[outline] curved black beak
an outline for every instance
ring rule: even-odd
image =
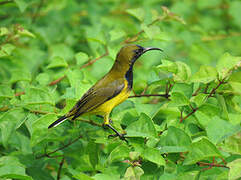
[[[144,53],[151,50],[155,50],[164,51],[162,49],[153,47],[146,47],[148,48],[144,48],[143,53]]]

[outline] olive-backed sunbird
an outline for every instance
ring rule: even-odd
[[[111,126],[109,116],[113,108],[121,103],[127,99],[132,89],[133,83],[133,66],[137,59],[146,52],[152,50],[158,50],[163,51],[158,48],[148,47],[150,48],[144,48],[138,45],[127,45],[122,47],[116,57],[115,63],[107,74],[88,90],[68,113],[64,115],[51,124],[48,128],[54,127],[58,125],[70,117],[73,120],[81,115],[92,114],[99,115],[104,117],[104,125],[110,128],[116,133],[115,136],[119,136],[122,139],[124,139],[124,135],[120,133]]]

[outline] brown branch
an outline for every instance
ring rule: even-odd
[[[123,42],[124,44],[131,43],[137,41],[137,40],[139,36],[140,35],[145,31],[143,30],[140,31],[132,36],[133,37],[130,37],[123,41],[125,42]],[[153,26],[152,25],[159,21],[163,20],[165,18],[165,14],[164,16],[161,16],[153,21],[149,24],[148,23],[147,27]]]
[[[9,110],[9,107],[8,106],[4,106],[0,108],[0,112],[4,112]]]
[[[214,94],[219,87],[223,84],[224,84],[224,82],[226,78],[226,76],[224,79],[219,81],[218,85],[212,89],[210,93],[207,94],[209,94],[206,98],[206,100],[214,95]],[[187,114],[183,119],[181,116],[180,120],[180,124],[182,122],[189,117],[195,113],[198,109],[198,107],[194,108],[190,105],[190,106],[192,110],[191,112]],[[205,92],[208,87],[208,84],[205,89]]]
[[[86,67],[91,65],[100,59],[104,57],[109,55],[109,53],[107,47],[105,47],[105,53],[98,57],[92,60],[91,60],[85,64],[80,67],[80,69],[82,69]],[[56,80],[53,81],[48,84],[50,86],[52,86],[57,84],[61,81],[67,76],[65,75],[61,77]]]
[[[26,93],[24,92],[19,92],[15,94],[16,98],[18,96],[24,95]]]
[[[12,0],[8,0],[0,2],[0,5],[3,5],[8,3],[12,3],[14,1]]]
[[[219,81],[218,85],[214,88],[213,88],[207,97],[208,98],[212,96],[216,91],[224,82],[225,78],[223,80]]]
[[[39,110],[31,110],[28,112],[38,114],[48,114],[52,112],[48,112]]]
[[[191,112],[184,117],[180,119],[180,123],[181,123],[193,114],[198,110],[197,106],[196,108],[193,108]]]
[[[59,165],[57,176],[57,180],[60,180],[61,176],[61,172],[65,159],[65,157],[63,157]]]
[[[199,87],[192,95],[192,96],[196,96],[201,89],[201,87]]]
[[[85,64],[80,67],[80,69],[82,69],[86,67],[91,65],[100,59],[104,57],[109,55],[108,49],[105,45],[105,53],[98,57],[92,60],[91,60]]]
[[[82,135],[80,135],[75,139],[73,140],[59,148],[58,148],[53,151],[47,153],[45,152],[44,154],[37,156],[36,155],[36,159],[39,159],[45,157],[51,158],[54,157],[49,155],[56,153],[54,152],[56,152],[64,149],[68,147],[79,140],[81,137],[82,139]],[[56,157],[63,157],[61,156],[53,156]]]
[[[214,163],[209,163],[201,162],[197,162],[197,165],[202,166],[208,166],[212,168],[213,167],[219,167],[230,168],[225,165],[218,164]]]
[[[50,86],[52,86],[58,83],[63,80],[66,76],[66,75],[63,76],[53,81],[48,84]]]
[[[164,97],[168,99],[170,96],[169,94],[139,94],[141,95],[135,95],[127,97],[130,98],[144,97],[153,97],[151,96],[158,97]]]
[[[237,37],[241,36],[241,33],[236,32],[232,32],[234,33],[231,33],[227,35],[224,34],[222,35],[206,36],[202,37],[201,40],[201,41],[206,42],[210,41],[221,40],[231,37]]]

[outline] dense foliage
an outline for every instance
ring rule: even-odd
[[[241,20],[240,16],[241,2],[237,0],[187,0],[183,1],[151,0],[146,1],[140,0],[51,0],[0,0],[0,179],[13,179],[42,180],[61,179],[66,180],[75,179],[94,180],[133,179],[148,179],[179,180],[186,179],[233,180],[241,177],[241,136],[240,132],[241,118],[241,50]],[[127,43],[134,43],[146,47],[150,46],[162,48],[164,52],[151,51],[142,56],[134,66],[134,89],[130,98],[112,111],[111,118],[114,126],[119,130],[127,133],[128,144],[118,138],[108,138],[112,131],[102,128],[103,119],[95,116],[80,117],[76,122],[67,121],[55,128],[48,130],[47,127],[61,115],[67,112],[91,85],[92,85],[110,69],[120,48]]]

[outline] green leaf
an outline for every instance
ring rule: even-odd
[[[130,148],[128,146],[124,145],[120,145],[116,147],[110,154],[108,158],[109,163],[110,162],[123,160],[125,158],[129,157]]]
[[[224,144],[220,147],[222,147],[222,150],[226,151],[224,152],[229,152],[233,154],[241,154],[241,143],[240,138],[241,140],[241,134],[239,133],[238,133],[234,135],[229,137],[226,139],[225,140]]]
[[[42,73],[38,74],[38,76],[36,77],[36,81],[38,81],[40,85],[44,85],[44,86],[48,84],[49,84],[50,80],[50,74],[46,73]]]
[[[48,126],[52,123],[57,119],[57,116],[54,114],[49,114],[45,115],[36,120],[32,125],[31,143],[31,145],[32,147],[39,143],[45,139],[46,139],[50,130],[48,130]]]
[[[9,32],[9,30],[5,27],[0,27],[0,36],[3,36],[8,34]]]
[[[126,34],[123,30],[118,28],[119,29],[114,29],[109,32],[110,34],[110,40],[112,41],[119,40],[119,39],[124,37]]]
[[[89,59],[89,57],[86,53],[82,52],[77,52],[79,53],[75,54],[75,58],[78,66],[80,66],[86,63],[87,63],[87,62]]]
[[[137,137],[156,137],[157,133],[156,132],[156,128],[155,130],[154,124],[151,118],[145,114],[143,113],[141,113],[140,118],[136,121],[132,123],[126,128],[126,133],[127,131],[128,136]]]
[[[157,66],[158,69],[168,72],[175,73],[177,72],[177,66],[175,62],[170,61],[163,59],[162,62],[162,64]]]
[[[13,53],[12,52],[15,48],[15,46],[11,44],[7,43],[8,44],[4,44],[0,46],[0,58],[3,57],[9,56]]]
[[[188,154],[185,160],[184,161],[184,165],[190,165],[195,163],[201,160],[205,160],[212,157],[222,157],[222,156],[214,144],[213,144],[207,139],[203,137],[199,141],[195,142],[192,143]]]
[[[19,35],[23,36],[32,37],[30,38],[35,38],[36,36],[34,34],[27,30],[22,28],[19,28],[17,32],[18,32]]]
[[[21,12],[23,13],[26,9],[28,5],[28,3],[24,0],[14,0]]]
[[[75,174],[73,177],[80,180],[94,180],[94,179],[87,175],[81,172],[78,173],[80,174]]]
[[[107,180],[120,179],[120,176],[116,174],[107,174],[103,173],[105,174],[99,173],[95,175],[94,178],[96,180]],[[83,180],[85,180],[84,178]]]
[[[161,152],[161,153],[176,152],[183,152],[187,151],[189,147],[191,144],[191,138],[181,129],[177,128],[173,126],[169,126],[167,131],[167,135],[163,137],[162,136],[160,140],[160,144],[161,146],[159,148]]]
[[[50,63],[47,67],[47,69],[53,68],[64,67],[68,67],[68,65],[64,58],[56,56],[52,58]]]
[[[179,92],[173,92],[171,95],[170,99],[172,100],[169,102],[170,107],[171,106],[183,106],[188,105],[190,104],[189,100],[183,93]]]
[[[152,162],[158,164],[156,165],[165,166],[165,161],[163,157],[161,156],[161,152],[158,150],[154,148],[148,147],[144,149],[143,156],[144,158]]]
[[[93,167],[94,169],[98,163],[99,160],[98,151],[99,150],[97,144],[92,141],[89,141],[87,149],[88,150],[89,158],[90,162]]]
[[[137,111],[140,116],[141,114],[142,113],[143,113],[147,115],[151,118],[152,118],[158,113],[162,106],[163,106],[164,102],[156,104],[145,104],[135,103],[135,106]]]
[[[13,70],[11,74],[11,78],[10,82],[13,83],[20,81],[31,81],[31,75],[29,71],[21,69],[17,70]]]
[[[32,180],[32,178],[31,177],[26,175],[25,170],[25,166],[19,162],[19,161],[16,157],[10,156],[2,156],[0,159],[0,177],[2,177],[4,179],[11,179],[28,180]]]
[[[207,98],[208,95],[206,94],[199,94],[195,96],[193,96],[190,100],[190,101],[195,103],[197,106],[198,107],[202,105],[206,102]]]
[[[221,56],[221,57],[218,61],[217,66],[217,70],[219,74],[219,78],[222,79],[230,75],[230,73],[233,69],[241,66],[241,57],[238,57],[232,56],[228,53],[226,53]]]
[[[153,26],[155,25],[151,26],[147,26],[143,24],[142,23],[142,28],[150,40],[151,39],[163,40],[162,36],[161,35],[160,27],[158,26]]]
[[[47,104],[49,104],[54,105],[55,103],[53,98],[51,94],[48,92],[42,89],[33,87],[31,87],[27,89],[26,90],[25,94],[21,96],[21,98],[22,102],[28,105]]]
[[[182,62],[178,61],[176,63],[177,68],[177,72],[173,75],[174,77],[174,81],[177,82],[189,82],[189,80],[191,76],[191,71],[190,67],[186,64]]]
[[[199,71],[194,74],[191,79],[192,83],[193,82],[208,83],[215,80],[217,77],[217,73],[216,69],[210,66],[208,66],[204,65],[200,67]]]
[[[4,113],[4,114],[0,116],[0,124],[1,134],[2,142],[5,147],[8,145],[9,141],[9,140],[13,134],[14,131],[24,122],[25,118],[25,114],[22,109],[14,109],[9,111]]]
[[[129,167],[128,167],[126,171],[124,176],[125,180],[140,180],[140,178],[144,173],[143,169],[137,166],[131,167],[133,166]]]
[[[241,159],[237,159],[233,161],[227,164],[227,165],[230,169],[229,174],[229,180],[236,180],[240,178],[241,176],[241,170],[240,172],[241,166]]]
[[[14,92],[9,85],[0,85],[0,97],[9,98],[13,98],[14,96]]]
[[[228,137],[240,131],[241,131],[241,127],[239,125],[235,126],[234,126],[230,123],[227,121],[221,119],[217,116],[216,116],[212,118],[207,125],[206,132],[207,130],[207,135],[212,143],[216,144],[219,143]]]
[[[134,9],[127,9],[126,12],[131,15],[138,19],[139,21],[143,21],[145,16],[145,12],[144,9],[140,8],[136,8]]]

